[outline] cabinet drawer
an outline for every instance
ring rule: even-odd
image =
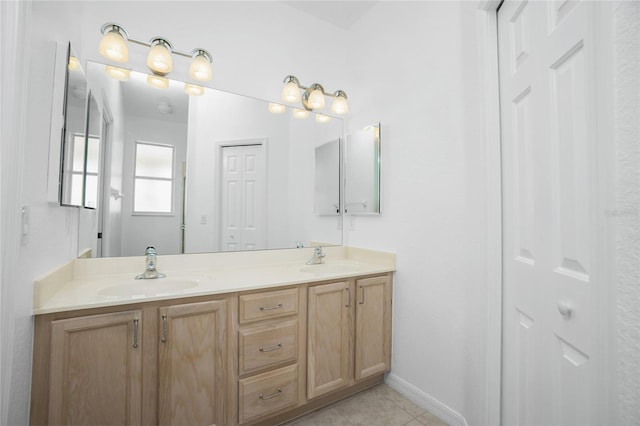
[[[254,327],[239,331],[239,361],[240,375],[259,370],[266,367],[273,366],[291,361],[297,360],[298,330],[298,320],[282,321],[276,324]]]
[[[298,312],[298,288],[280,290],[267,292],[244,295],[239,296],[239,317],[240,323],[245,323],[264,319],[273,318],[294,314]]]
[[[247,378],[239,381],[239,414],[240,424],[249,421],[297,404],[297,364],[289,366]]]

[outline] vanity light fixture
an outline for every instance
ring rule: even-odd
[[[173,67],[172,54],[192,59],[188,73],[193,80],[202,81],[209,81],[212,76],[211,64],[213,60],[212,55],[205,49],[197,48],[188,53],[176,50],[168,40],[162,37],[154,37],[148,42],[133,39],[123,27],[114,23],[106,23],[101,28],[102,37],[98,50],[102,56],[111,61],[123,63],[128,61],[128,42],[151,48],[147,56],[147,66],[156,75],[164,77],[172,71]]]
[[[162,38],[157,37],[150,40],[151,48],[148,54],[146,63],[149,68],[154,74],[164,76],[172,72],[173,64],[171,53],[173,49],[171,43]]]
[[[276,114],[280,114],[286,111],[286,106],[281,104],[275,103],[270,103],[269,102],[268,107],[269,112]]]
[[[282,99],[286,102],[294,103],[301,102],[306,111],[312,111],[325,108],[325,97],[327,96],[335,98],[332,104],[331,111],[336,114],[346,114],[348,110],[347,95],[343,90],[338,90],[332,93],[326,93],[322,85],[315,83],[307,87],[301,85],[298,79],[292,75],[287,75],[284,80],[285,85],[282,91]],[[304,90],[301,97],[300,90]]]

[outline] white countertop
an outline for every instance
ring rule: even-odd
[[[311,257],[313,249],[275,250],[266,251],[159,256],[158,270],[166,274],[166,278],[136,281],[134,277],[144,271],[145,256],[118,258],[73,260],[35,283],[33,315],[38,315],[50,313],[206,295],[220,294],[337,279],[395,271],[395,254],[348,247],[325,247],[326,255],[324,265],[305,265],[306,261]]]

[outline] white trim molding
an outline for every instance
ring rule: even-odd
[[[466,420],[462,415],[438,400],[427,394],[403,379],[393,373],[389,373],[384,380],[386,384],[400,393],[410,400],[431,413],[449,425],[454,426],[467,426],[468,424]]]
[[[478,2],[477,19],[480,73],[480,85],[484,114],[482,121],[484,132],[482,136],[485,150],[487,169],[486,178],[487,222],[487,244],[486,251],[487,273],[487,321],[485,402],[484,425],[501,425],[501,388],[502,318],[502,200],[501,141],[499,92],[497,12],[502,0],[483,0]]]

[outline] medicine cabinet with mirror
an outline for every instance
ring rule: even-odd
[[[380,214],[381,201],[380,176],[380,168],[381,156],[380,147],[381,143],[380,132],[380,123],[364,127],[347,135],[346,142],[346,182],[345,213],[361,215],[366,214]]]

